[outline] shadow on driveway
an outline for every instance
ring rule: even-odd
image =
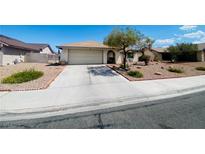
[[[95,76],[111,76],[109,77],[113,76],[117,76],[118,75],[113,72],[112,71],[112,70],[105,66],[96,66],[94,67],[88,67],[88,73],[90,73],[94,75]]]

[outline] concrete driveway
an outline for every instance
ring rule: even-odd
[[[64,70],[56,79],[50,86],[50,88],[66,88],[86,86],[101,84],[109,84],[124,83],[128,82],[125,78],[118,74],[114,71],[107,67],[103,65],[68,65]]]

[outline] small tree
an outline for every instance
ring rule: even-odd
[[[171,46],[167,49],[170,53],[171,57],[170,61],[171,59],[171,62],[174,62],[178,60],[178,56],[180,55],[180,52],[176,46]]]
[[[171,57],[171,61],[174,62],[178,60],[185,61],[195,61],[196,59],[196,53],[198,50],[198,46],[196,44],[188,43],[180,43],[182,44],[178,44],[175,46],[170,46],[168,49],[168,50],[170,53]]]
[[[128,53],[132,51],[132,46],[136,45],[142,38],[143,35],[139,32],[131,28],[128,27],[124,29],[116,29],[111,32],[104,40],[104,44],[118,49],[120,52],[121,50],[124,57],[123,65],[124,69],[126,69],[127,55]]]
[[[139,57],[139,61],[142,61],[146,64],[144,65],[148,65],[149,62],[151,57],[149,55],[145,55],[145,49],[147,49],[151,50],[152,46],[154,42],[154,40],[150,39],[152,38],[147,37],[143,38],[140,42],[138,42],[139,51],[142,52],[142,56]]]

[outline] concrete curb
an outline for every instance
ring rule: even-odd
[[[135,97],[120,98],[116,99],[108,100],[102,100],[96,103],[96,100],[86,103],[81,103],[73,106],[69,105],[57,106],[53,106],[44,108],[30,109],[26,109],[10,111],[5,111],[1,110],[0,113],[0,117],[1,115],[0,121],[12,121],[28,119],[33,119],[44,118],[63,115],[76,116],[85,114],[89,112],[98,112],[106,109],[115,110],[126,106],[135,105],[135,107],[141,107],[145,105],[149,105],[152,101],[161,100],[176,97],[198,92],[205,91],[205,86],[197,86],[199,87],[194,87],[180,90],[176,90],[168,93],[160,94],[151,96]]]

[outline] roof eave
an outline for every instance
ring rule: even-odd
[[[69,49],[78,48],[84,48],[88,49],[89,48],[102,49],[115,49],[112,47],[90,47],[76,46],[55,46],[60,49],[67,48],[67,49],[71,48]]]

